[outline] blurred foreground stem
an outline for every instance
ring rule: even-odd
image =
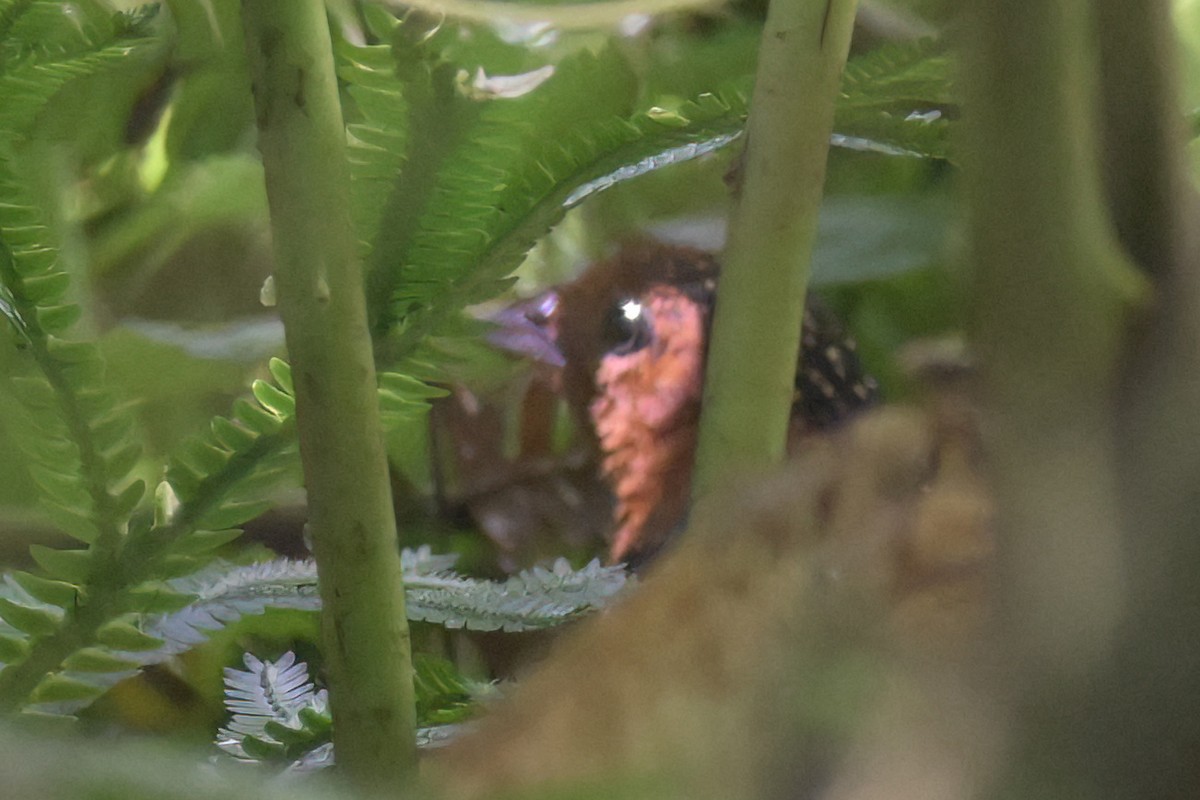
[[[410,648],[399,555],[377,401],[375,372],[367,326],[362,278],[349,211],[349,173],[328,28],[323,0],[243,0],[243,14],[271,216],[278,306],[284,322],[297,402],[297,424],[322,601],[323,652],[327,661],[339,769],[361,789],[397,789],[415,765],[414,714]]]
[[[1123,352],[1127,303],[1138,284],[1117,246],[1105,212],[1096,147],[1096,61],[1087,0],[974,0],[964,55],[968,109],[965,152],[974,156],[966,172],[973,238],[972,334],[983,368],[1001,508],[1005,602],[1024,654],[1046,668],[1084,670],[1106,656],[1123,597],[1115,468],[1114,397],[1119,360]]]
[[[1099,790],[1088,746],[1088,708],[1097,677],[1111,669],[1129,596],[1122,541],[1116,396],[1132,304],[1142,286],[1118,245],[1106,208],[1098,154],[1098,63],[1092,3],[1087,0],[971,0],[963,39],[965,184],[971,223],[971,337],[981,364],[987,443],[999,514],[997,540],[1002,643],[1003,687],[1019,718],[1017,754],[999,796],[1091,796]]]
[[[731,216],[709,354],[694,492],[698,499],[736,475],[763,470],[783,458],[800,344],[800,333],[835,106],[855,16],[857,0],[771,0],[763,33],[740,184]]]

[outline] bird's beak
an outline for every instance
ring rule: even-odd
[[[555,367],[565,366],[564,357],[556,342],[557,333],[554,316],[558,301],[557,292],[550,291],[525,301],[503,308],[483,318],[495,326],[487,336],[488,342],[500,348]]]

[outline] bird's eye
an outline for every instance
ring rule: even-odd
[[[606,313],[601,331],[606,352],[618,355],[625,355],[638,351],[651,343],[652,331],[648,311],[637,300],[627,299],[616,304]]]

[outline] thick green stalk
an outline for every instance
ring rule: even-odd
[[[1000,503],[1004,597],[1020,653],[1045,668],[1087,671],[1108,653],[1124,596],[1119,545],[1113,394],[1125,333],[1124,306],[1136,281],[1117,249],[1104,209],[1095,134],[1096,64],[1087,0],[975,0],[965,43],[967,187],[973,237],[972,338],[982,362],[993,460]]]
[[[376,379],[366,318],[362,275],[349,210],[349,176],[344,133],[324,4],[321,0],[243,0],[243,14],[275,247],[275,282],[296,391],[296,417],[323,608],[324,655],[327,659],[338,763],[342,771],[362,789],[394,789],[410,775],[415,762],[414,713],[410,650],[401,572],[376,393]]]
[[[998,590],[1002,631],[1002,690],[1017,712],[1018,740],[1000,796],[1104,796],[1091,751],[1097,686],[1113,664],[1128,599],[1118,471],[1116,390],[1127,333],[1129,302],[1141,285],[1117,246],[1106,212],[1098,157],[1097,60],[1090,0],[973,0],[969,5],[963,43],[965,184],[971,221],[971,339],[981,364],[986,443],[998,509]]]
[[[733,476],[765,469],[784,456],[804,306],[835,106],[854,21],[857,0],[772,0],[764,29],[749,122],[743,172],[731,217],[708,361],[694,493],[699,499]]]
[[[1131,590],[1131,609],[1113,683],[1119,687],[1104,704],[1105,718],[1124,720],[1119,731],[1100,723],[1093,726],[1104,735],[1095,749],[1112,793],[1128,797],[1198,796],[1200,776],[1179,754],[1200,740],[1200,673],[1177,665],[1200,663],[1200,577],[1194,567],[1200,560],[1200,413],[1200,269],[1200,204],[1186,157],[1186,132],[1178,101],[1179,72],[1170,0],[1154,0],[1133,4],[1117,0],[1096,0],[1099,38],[1102,53],[1104,157],[1110,211],[1123,244],[1153,282],[1157,298],[1125,361],[1119,418],[1121,485],[1127,531],[1126,562]]]

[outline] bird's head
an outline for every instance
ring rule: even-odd
[[[577,279],[503,311],[493,319],[499,324],[491,339],[497,344],[552,366],[557,386],[582,426],[593,434],[600,451],[602,470],[617,499],[616,526],[610,557],[619,561],[657,550],[686,514],[711,316],[716,297],[718,265],[710,254],[690,248],[642,243],[622,250],[616,257],[591,266]],[[875,398],[875,383],[863,374],[853,347],[831,315],[811,305],[805,316],[801,362],[797,375],[793,429],[805,432],[832,424]]]

